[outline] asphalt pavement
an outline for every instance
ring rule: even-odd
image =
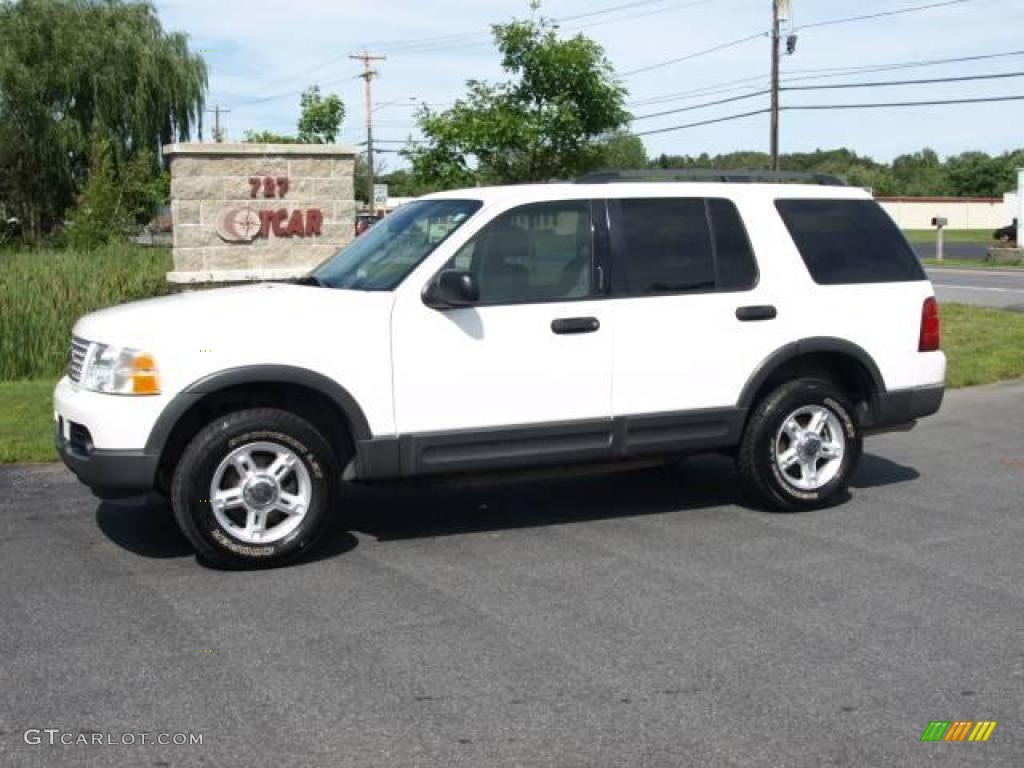
[[[745,507],[729,460],[696,457],[679,468],[514,485],[425,490],[346,489],[347,528],[340,525],[313,561],[274,571],[225,573],[197,564],[164,507],[134,503],[98,503],[59,466],[0,468],[0,691],[0,766],[490,766],[648,768],[667,766],[1018,766],[1024,763],[1024,381],[950,393],[941,413],[909,432],[871,438],[849,500],[829,510],[785,515]],[[997,720],[987,743],[921,743],[921,735],[931,720]],[[203,745],[142,746],[140,734],[202,734]],[[117,742],[134,733],[135,745],[59,745],[82,736]],[[25,729],[40,729],[39,744],[25,744]]]
[[[987,256],[988,250],[991,246],[992,242],[945,242],[943,252],[945,258],[953,259],[984,260]],[[912,246],[919,258],[937,258],[937,244],[931,240],[930,242],[911,242]]]
[[[935,288],[936,295],[940,302],[954,302],[1024,312],[1024,269],[1017,270],[977,269],[927,267],[926,270]]]

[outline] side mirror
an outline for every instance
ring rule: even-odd
[[[479,302],[479,286],[474,275],[470,271],[446,270],[441,273],[436,281],[430,285],[424,293],[424,303],[436,309],[469,306]]]

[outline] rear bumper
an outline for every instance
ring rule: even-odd
[[[939,410],[944,397],[945,385],[938,385],[911,389],[891,391],[878,395],[870,417],[862,426],[866,434],[896,431],[908,428],[918,419],[934,414]]]

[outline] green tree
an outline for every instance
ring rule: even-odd
[[[289,144],[300,143],[298,138],[294,136],[283,134],[279,134],[269,130],[263,130],[259,131],[253,130],[246,130],[244,134],[244,141],[247,143]]]
[[[297,135],[280,134],[269,130],[245,130],[244,139],[247,143],[309,144],[334,143],[340,128],[345,112],[344,104],[337,94],[330,94],[325,97],[321,96],[319,86],[313,85],[302,92],[300,99],[300,116],[297,126]]]
[[[301,94],[301,114],[298,124],[298,138],[300,143],[334,143],[345,114],[344,104],[338,95],[332,94],[322,97],[318,86],[313,85]]]
[[[959,155],[948,158],[945,167],[951,194],[966,197],[979,197],[1000,196],[1015,186],[1016,175],[1008,154],[1000,158],[994,158],[983,152],[966,152]]]
[[[611,169],[646,169],[650,162],[644,144],[640,138],[627,132],[623,131],[614,134],[604,140],[600,147],[599,159],[597,165],[602,168]]]
[[[109,142],[112,167],[119,168],[143,148],[155,153],[162,144],[188,139],[201,121],[208,75],[202,57],[190,52],[185,34],[164,32],[152,4],[119,0],[22,0],[0,3],[0,197],[21,221],[26,237],[36,242],[62,218],[87,179],[91,147],[98,141]]]
[[[950,194],[948,178],[942,161],[934,150],[926,148],[921,151],[896,157],[891,165],[894,181],[900,195],[915,196],[936,196]]]
[[[622,128],[630,118],[624,107],[625,89],[614,80],[612,68],[600,45],[580,34],[568,39],[560,39],[553,24],[542,18],[492,26],[503,69],[513,78],[507,82],[494,84],[476,80],[467,81],[467,94],[447,110],[435,112],[424,106],[417,118],[425,143],[403,151],[422,183],[444,188],[471,184],[477,181],[508,183],[572,177],[595,167],[601,159],[603,137]]]

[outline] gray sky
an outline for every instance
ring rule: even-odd
[[[217,0],[157,0],[164,28],[189,33],[193,48],[204,50],[211,73],[210,106],[218,102],[233,111],[225,117],[229,138],[240,138],[246,128],[294,132],[300,91],[311,83],[341,95],[347,108],[342,141],[365,140],[361,65],[347,55],[365,48],[388,56],[375,83],[375,103],[400,102],[375,110],[375,136],[385,140],[403,140],[416,133],[410,97],[442,107],[463,93],[466,78],[500,79],[502,75],[487,25],[529,15],[528,0],[381,0],[361,3],[350,0]],[[768,31],[771,0],[545,0],[541,12],[561,21],[564,32],[579,30],[601,43],[629,91],[630,110],[637,116],[747,94],[767,87],[770,62],[767,35],[690,60],[631,74],[638,69]],[[793,23],[800,38],[796,54],[783,60],[783,71],[794,78],[823,74],[807,70],[870,66],[1022,51],[1000,58],[791,82],[796,85],[931,78],[1024,71],[1024,0],[976,0],[872,20],[814,27],[818,22],[911,8],[944,0],[793,0]],[[974,149],[995,153],[1024,146],[1024,101],[890,110],[782,113],[783,151],[804,151],[845,146],[883,161],[928,145],[944,156]],[[783,93],[783,104],[829,104],[952,99],[1024,94],[1023,78],[878,88]],[[649,153],[691,154],[768,149],[768,115],[644,137]],[[767,95],[635,123],[638,132],[766,108]],[[707,93],[654,103],[658,99],[707,88]],[[398,155],[382,156],[388,168],[401,165]]]

